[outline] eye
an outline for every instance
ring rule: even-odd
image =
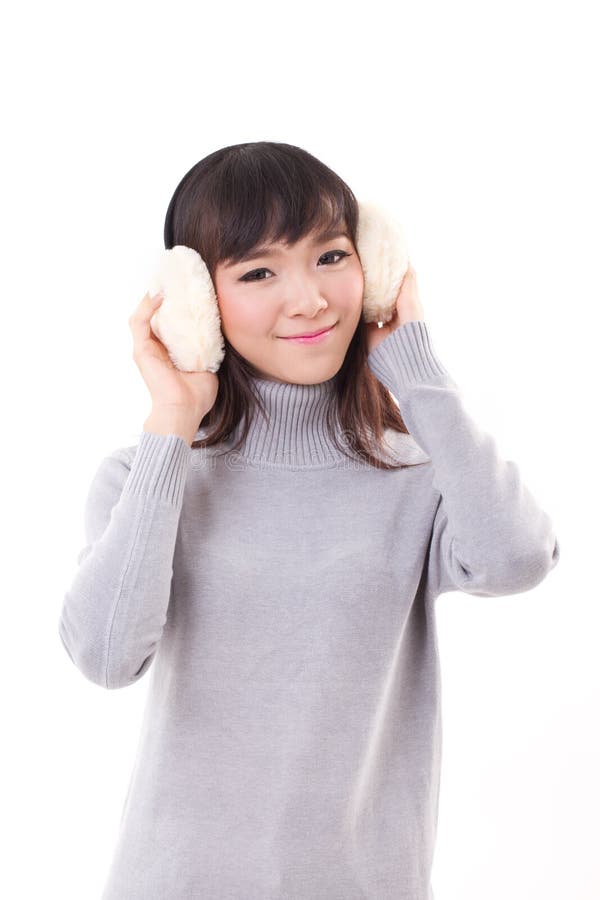
[[[264,280],[269,280],[266,278],[258,277],[261,273],[271,271],[268,269],[263,267],[247,273],[238,280],[244,282],[250,282]],[[333,250],[321,255],[320,260],[321,260],[325,257],[337,256],[341,258],[337,260],[333,264],[339,262],[342,258],[353,255],[352,254],[342,250]]]
[[[345,251],[341,250],[337,250],[333,251],[329,251],[321,256],[320,259],[327,256],[336,256],[336,255],[340,257],[340,259],[344,257],[350,256],[351,254]],[[335,261],[339,262],[340,260]]]
[[[259,269],[253,270],[240,278],[239,280],[243,282],[257,281],[260,280],[267,280],[264,278],[252,277],[257,275],[262,272],[268,272],[269,270],[265,268],[261,268]]]

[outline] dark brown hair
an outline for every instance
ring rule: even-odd
[[[283,240],[291,244],[316,230],[332,225],[345,225],[355,247],[358,218],[358,205],[355,195],[343,180],[323,163],[303,149],[286,143],[260,141],[227,146],[212,153],[195,164],[180,181],[169,203],[164,226],[165,249],[181,244],[195,249],[205,261],[214,285],[217,264],[222,261],[238,262],[247,252],[264,243]],[[368,354],[366,324],[361,316],[341,367],[334,377],[335,404],[328,410],[328,423],[334,442],[343,453],[349,455],[337,439],[334,421],[335,414],[354,455],[378,468],[395,469],[405,465],[384,461],[380,456],[384,430],[388,428],[401,433],[408,433],[395,402],[367,365]],[[265,413],[259,398],[250,387],[250,378],[259,374],[255,367],[235,350],[224,335],[225,355],[218,371],[219,386],[215,403],[199,424],[214,429],[207,436],[192,443],[192,448],[212,447],[228,439],[245,416],[244,429],[234,450],[238,448],[246,436],[252,415],[257,405]]]

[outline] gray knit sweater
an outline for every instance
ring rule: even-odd
[[[461,591],[483,597],[521,593],[537,586],[559,561],[559,548],[551,520],[526,487],[514,462],[500,458],[493,438],[478,427],[465,410],[458,387],[436,356],[425,321],[412,321],[392,332],[369,356],[370,369],[395,397],[410,435],[388,435],[400,470],[383,471],[343,455],[328,435],[324,416],[332,398],[333,380],[308,386],[257,379],[254,383],[270,414],[267,422],[258,413],[241,451],[230,451],[233,441],[208,450],[192,449],[180,436],[142,432],[137,446],[117,449],[102,460],[84,506],[86,541],[60,614],[59,635],[72,662],[90,681],[109,690],[132,684],[149,671],[149,685],[140,741],[102,900],[433,900],[430,879],[437,823],[441,753],[441,690],[434,601],[442,592]]]

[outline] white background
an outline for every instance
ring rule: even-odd
[[[516,460],[526,483],[555,523],[562,559],[549,577],[531,592],[489,599],[455,593],[442,596],[437,605],[443,692],[443,766],[437,846],[432,881],[437,900],[593,900],[600,895],[599,771],[598,410],[599,242],[598,35],[592,2],[549,2],[368,4],[71,4],[22,4],[3,16],[0,62],[3,88],[2,191],[2,374],[4,555],[1,788],[4,835],[0,895],[14,899],[97,900],[104,882],[132,765],[148,677],[125,690],[107,691],[85,680],[69,660],[58,636],[58,616],[83,543],[83,503],[90,479],[105,453],[137,442],[151,399],[134,362],[128,317],[144,295],[149,264],[163,247],[162,230],[168,201],[181,177],[199,159],[223,145],[270,139],[303,146],[340,174],[359,198],[377,199],[396,211],[406,230],[425,315],[439,356],[460,386],[469,412],[494,437],[505,458]]]

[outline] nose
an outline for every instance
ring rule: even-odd
[[[303,315],[307,318],[313,318],[323,309],[328,308],[328,303],[324,297],[320,294],[316,287],[309,287],[305,286],[298,289],[295,293],[294,299],[286,304],[288,317]]]

